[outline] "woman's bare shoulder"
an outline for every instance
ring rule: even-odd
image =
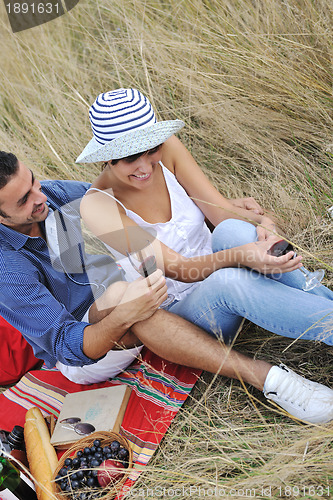
[[[80,207],[80,212],[83,219],[105,218],[105,213],[111,214],[112,213],[122,211],[120,212],[125,212],[121,205],[118,204],[113,192],[112,188],[106,188],[101,185],[94,183],[86,193],[81,200]]]
[[[164,166],[174,174],[175,174],[176,170],[177,160],[184,150],[186,150],[185,146],[181,142],[177,137],[173,135],[168,139],[164,143],[162,147],[162,162]]]

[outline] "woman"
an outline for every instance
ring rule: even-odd
[[[164,269],[168,284],[169,300],[165,306],[171,311],[193,322],[226,342],[230,342],[234,337],[243,317],[270,331],[287,337],[320,340],[331,345],[333,337],[327,325],[331,318],[333,293],[322,285],[309,292],[303,292],[304,276],[298,269],[302,266],[300,256],[295,257],[292,251],[280,257],[275,257],[266,253],[279,238],[274,222],[263,214],[259,206],[250,201],[253,211],[240,207],[240,199],[235,203],[226,200],[210,183],[187,150],[174,135],[185,124],[178,120],[157,122],[149,101],[135,89],[120,89],[99,95],[89,112],[94,136],[78,158],[77,163],[104,161],[103,169],[82,201],[81,212],[84,220],[94,233],[118,256],[123,256],[121,263],[130,276],[131,265],[126,256],[132,251],[152,243],[159,267]],[[205,223],[206,218],[215,228],[212,234]]]

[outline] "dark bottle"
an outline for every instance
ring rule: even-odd
[[[24,430],[23,426],[15,425],[13,429],[9,434],[7,438],[9,445],[12,450],[21,450],[21,451],[25,450],[24,437]]]
[[[14,467],[12,463],[3,456],[0,456],[0,491],[7,489],[15,495],[18,500],[37,500],[37,496],[35,491],[21,478],[18,470]]]

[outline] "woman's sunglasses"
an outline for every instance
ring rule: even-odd
[[[62,419],[60,422],[65,429],[73,430],[78,434],[83,436],[88,435],[92,433],[96,430],[94,426],[92,424],[80,421],[82,420],[78,417],[67,417],[69,418]]]

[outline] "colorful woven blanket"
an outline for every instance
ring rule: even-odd
[[[201,372],[165,361],[146,349],[142,353],[142,362],[136,361],[124,372],[110,381],[99,384],[87,385],[80,385],[70,382],[56,369],[51,370],[43,369],[29,372],[14,386],[8,389],[0,395],[0,428],[9,431],[16,425],[23,425],[26,411],[33,406],[39,407],[44,415],[54,415],[57,419],[66,393],[88,390],[120,384],[126,384],[132,386],[132,392],[125,413],[120,432],[131,442],[134,455],[134,466],[133,471],[125,483],[117,499],[123,498],[132,486],[154,453],[173,419],[191,391]]]

